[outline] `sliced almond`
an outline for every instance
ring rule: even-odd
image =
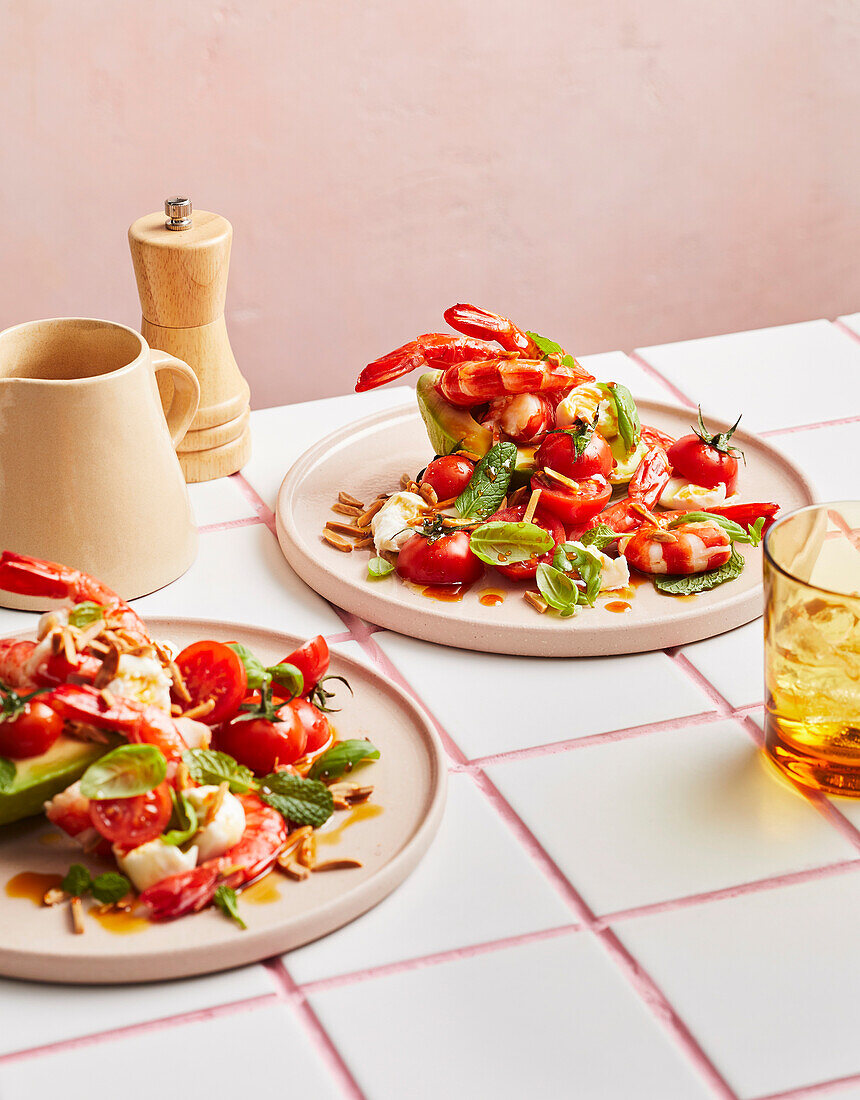
[[[459,496],[454,496],[442,501],[438,501],[435,506],[437,510],[440,510],[451,506],[455,503]]]
[[[279,862],[278,866],[288,876],[298,881],[302,881],[307,879],[311,873],[310,869],[292,860],[291,862],[282,864]]]
[[[419,486],[419,494],[429,505],[438,505],[438,497],[432,485],[426,483]]]
[[[354,549],[358,550],[371,549],[375,544],[372,538],[358,539],[354,544]]]
[[[383,506],[385,502],[384,498],[377,498],[369,507],[356,521],[356,525],[361,528],[365,528],[369,527],[372,519]]]
[[[322,534],[323,539],[337,550],[348,553],[352,551],[353,547],[341,536],[331,531],[325,530]]]
[[[214,820],[221,808],[229,788],[229,782],[225,780],[219,786],[208,805],[203,822],[204,827],[210,824]]]
[[[314,872],[334,871],[334,870],[363,868],[363,864],[360,860],[348,858],[341,858],[318,863],[314,868]]]
[[[65,891],[58,887],[54,887],[47,890],[43,896],[42,905],[51,907],[61,903],[69,899],[69,895]]]
[[[548,467],[544,467],[543,472],[545,475],[565,486],[576,491],[581,489],[580,483]]]
[[[357,526],[337,521],[328,521],[325,525],[325,529],[340,534],[349,535],[355,537],[364,537],[367,533]]]
[[[83,912],[81,897],[75,896],[71,898],[70,908],[73,928],[75,934],[83,934],[85,930]]]
[[[536,487],[532,492],[523,517],[523,522],[527,523],[531,523],[533,517],[539,502],[542,490]]]
[[[364,503],[350,494],[342,490],[338,495],[338,503],[355,507],[362,509],[364,508]]]
[[[182,717],[193,719],[199,719],[208,715],[214,710],[217,704],[214,697],[211,697],[206,700],[182,713]]]
[[[481,456],[466,450],[460,450],[453,452],[457,457],[461,457],[476,463],[481,461]]]
[[[407,473],[402,473],[399,484],[401,490],[405,490],[412,480],[411,476]]]
[[[527,590],[524,594],[525,601],[542,614],[546,612],[548,608],[547,604],[538,592]]]
[[[311,870],[314,869],[316,861],[316,842],[312,833],[305,837],[299,846],[296,857],[299,863]]]
[[[352,517],[358,517],[362,514],[363,510],[362,508],[347,504],[335,503],[331,509],[335,513]]]

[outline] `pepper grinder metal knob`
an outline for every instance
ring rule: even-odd
[[[233,227],[226,218],[203,210],[192,211],[191,199],[181,195],[166,199],[163,210],[140,218],[129,228],[129,241],[143,315],[140,332],[151,346],[168,352],[187,362],[198,376],[201,392],[199,412],[177,451],[187,482],[202,482],[237,472],[250,459],[249,386],[240,372],[230,346],[224,314]],[[168,408],[172,399],[169,378],[161,395],[163,405]]]

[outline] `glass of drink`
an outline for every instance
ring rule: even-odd
[[[777,766],[803,785],[827,792],[860,797],[860,501],[812,505],[781,517],[768,531],[764,544],[766,720],[766,751]]]

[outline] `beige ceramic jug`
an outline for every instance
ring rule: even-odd
[[[196,556],[197,536],[184,480],[175,451],[196,414],[200,385],[189,366],[167,353],[152,350],[140,334],[125,326],[95,319],[59,318],[19,324],[0,333],[0,548],[59,562],[100,578],[127,600],[156,590],[184,573]],[[175,392],[170,408],[163,413],[155,375],[169,371]],[[46,601],[0,592],[1,606],[39,610]]]

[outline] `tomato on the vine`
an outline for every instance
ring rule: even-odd
[[[434,459],[429,463],[420,480],[420,485],[429,485],[435,492],[438,500],[446,500],[460,495],[469,483],[474,472],[475,464],[466,458],[454,455],[446,455]]]
[[[541,509],[552,514],[566,526],[582,525],[602,510],[612,494],[612,486],[605,477],[598,475],[576,482],[576,487],[560,483],[546,474],[539,473],[532,476],[530,484],[533,491],[537,488],[541,490],[540,505]]]
[[[229,646],[217,641],[203,640],[192,643],[179,653],[175,662],[181,673],[191,698],[187,706],[193,707],[213,699],[216,705],[209,713],[202,715],[200,720],[211,726],[216,725],[235,714],[243,700],[247,690],[247,675],[243,662],[237,653]]]
[[[14,760],[27,758],[43,754],[58,740],[63,728],[63,720],[51,707],[37,699],[11,692],[5,695],[0,692],[0,755]]]
[[[272,771],[279,765],[292,764],[305,753],[308,739],[308,735],[301,717],[290,703],[278,705],[272,712],[275,717],[269,718],[262,714],[251,717],[238,717],[222,725],[215,735],[215,746],[249,768],[256,774],[261,775]]]
[[[504,575],[515,580],[525,580],[535,577],[540,562],[551,563],[555,547],[565,541],[566,535],[564,527],[555,516],[538,508],[534,514],[531,522],[545,530],[552,536],[554,548],[540,556],[535,556],[527,561],[508,564],[495,564],[494,568]],[[490,516],[486,522],[502,522],[517,523],[523,520],[527,505],[521,505],[503,509]]]
[[[328,670],[330,657],[328,646],[323,636],[318,636],[309,640],[279,663],[284,664],[293,664],[301,673],[304,681],[303,690],[304,695],[309,694]]]
[[[166,780],[152,790],[132,797],[91,800],[89,804],[89,814],[93,825],[102,837],[124,849],[134,848],[161,835],[167,827],[172,811],[172,802],[169,785]]]
[[[333,732],[326,715],[306,699],[300,697],[292,700],[286,705],[295,713],[302,725],[306,735],[305,754],[315,754],[329,745],[333,738]]]
[[[463,530],[454,533],[431,537],[416,533],[407,540],[399,552],[396,568],[400,576],[415,583],[431,585],[450,584],[471,584],[483,573],[483,564],[471,551],[469,534]]]
[[[731,429],[723,433],[709,434],[705,426],[699,409],[699,430],[678,439],[668,450],[668,458],[675,474],[705,488],[714,488],[724,483],[727,496],[731,495],[737,487],[738,475],[738,463],[737,456],[743,453],[730,445],[730,440],[739,422],[740,416]]]
[[[607,440],[590,425],[581,422],[573,429],[557,429],[546,435],[536,453],[535,460],[538,467],[542,469],[548,468],[572,479],[588,478],[597,474],[608,478],[614,464],[614,458]]]

